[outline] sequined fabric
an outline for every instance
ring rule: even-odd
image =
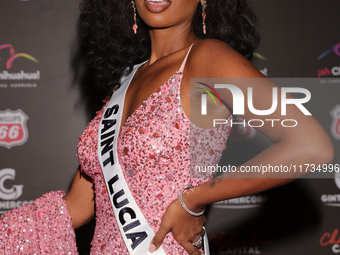
[[[10,255],[17,254],[48,254],[73,255],[78,254],[76,244],[75,235],[69,213],[66,207],[66,203],[62,197],[66,194],[62,190],[55,192],[50,192],[37,199],[31,204],[25,205],[12,210],[1,216],[0,221],[0,254],[6,254]]]
[[[160,225],[162,216],[170,202],[177,198],[181,189],[189,184],[198,185],[208,180],[211,175],[204,179],[200,178],[192,178],[190,171],[190,164],[194,165],[199,164],[216,165],[220,158],[230,131],[230,125],[222,125],[214,129],[205,130],[197,127],[190,123],[181,106],[180,99],[180,85],[182,77],[182,72],[177,72],[151,95],[127,120],[119,136],[117,143],[118,156],[126,181],[133,196],[152,229],[156,232]],[[78,157],[83,171],[93,179],[95,190],[96,214],[96,226],[92,246],[91,254],[129,254],[122,237],[112,210],[104,180],[97,157],[97,131],[100,119],[104,109],[102,109],[84,131],[79,140],[78,149]],[[167,254],[188,254],[174,239],[170,232],[165,239],[162,246]],[[194,154],[191,158],[190,151]]]

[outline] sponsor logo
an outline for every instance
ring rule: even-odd
[[[266,59],[267,58],[262,55],[256,52],[254,52],[254,56],[257,58],[265,61]]]
[[[318,69],[318,76],[317,74],[318,78],[320,78],[326,76],[340,76],[340,66],[335,66],[330,69],[327,67],[326,67],[322,69]]]
[[[14,185],[10,188],[8,189],[4,186],[4,182],[7,180],[15,180],[15,171],[14,169],[6,168],[7,169],[2,169],[0,172],[0,199],[7,200],[15,200],[19,198],[22,194],[23,190],[23,185]]]
[[[335,207],[340,207],[340,194],[324,194],[322,195],[321,196],[321,201],[325,204],[323,205]],[[340,190],[340,172],[335,172],[334,178],[335,184]]]
[[[24,53],[15,53],[15,49],[14,49],[13,45],[9,44],[2,44],[4,45],[0,45],[0,50],[7,48],[9,49],[10,56],[7,60],[6,63],[6,67],[7,69],[11,69],[13,65],[13,61],[18,58],[22,57],[30,60],[37,63],[38,62],[40,62],[32,56],[28,54]],[[2,60],[1,57],[0,60]]]
[[[265,61],[267,60],[266,57],[265,57],[262,55],[256,52],[254,52],[254,56],[259,59]],[[259,70],[263,75],[268,76],[268,68],[264,67],[266,68],[264,68],[261,70]]]
[[[26,73],[23,71],[16,73],[10,73],[7,71],[2,71],[2,73],[0,73],[0,79],[3,80],[39,80],[40,78],[40,71],[39,71],[32,73]]]
[[[331,249],[333,253],[340,253],[340,238],[339,231],[338,229],[334,229],[332,233],[331,232],[327,232],[322,235],[320,239],[320,246],[324,247],[329,246],[331,246]]]
[[[267,196],[255,195],[250,195],[252,196],[248,196],[230,199],[217,202],[212,205],[214,207],[222,209],[245,209],[261,207],[264,203],[268,201],[268,197]]]
[[[9,149],[14,146],[22,145],[27,141],[28,137],[28,130],[26,124],[28,117],[21,109],[14,111],[8,109],[4,111],[0,111],[0,145]]]
[[[331,110],[330,114],[332,117],[332,121],[330,129],[332,135],[335,139],[340,140],[340,104],[338,104]]]
[[[8,187],[8,183],[5,182],[9,180],[12,181],[16,180],[15,179],[15,170],[10,168],[7,168],[0,170],[0,199],[5,200],[7,201],[0,201],[0,214],[2,214],[6,212],[11,209],[19,207],[22,205],[32,203],[32,201],[17,201],[17,200],[23,193],[23,185],[13,185],[10,187]]]
[[[340,56],[340,43],[338,44],[337,44],[331,48],[327,50],[318,57],[318,60],[320,60],[331,53],[334,52],[335,55]]]
[[[329,68],[328,66],[325,67],[317,70],[317,76],[318,78],[328,76],[340,76],[340,66],[334,66]],[[331,48],[322,53],[318,58],[318,60],[320,60],[324,58],[330,54],[333,53],[337,56],[340,56],[340,43],[338,44],[337,44]]]
[[[0,70],[0,88],[36,88],[38,84],[29,82],[19,82],[22,81],[33,81],[40,80],[40,71],[38,70],[34,72],[25,72],[24,70],[18,71],[8,71],[14,67],[15,63],[18,58],[23,58],[35,63],[40,62],[36,58],[26,53],[16,53],[13,44],[4,44],[0,46],[0,51],[4,52],[8,49],[9,56],[5,58],[0,58],[0,63],[5,61],[5,68],[8,70]],[[14,83],[7,83],[7,81],[17,81]]]
[[[243,238],[239,237],[236,231],[233,231],[230,235],[226,235],[225,231],[220,232],[220,234],[212,235],[209,237],[209,241],[211,250],[215,250],[218,249],[218,254],[224,255],[229,254],[261,254],[260,246],[268,245],[272,243],[272,241],[268,240],[261,239],[258,234],[258,231],[254,230],[256,231],[251,232],[248,238]]]
[[[334,176],[335,183],[339,190],[340,188],[340,172],[336,172],[338,173],[335,173],[335,178]]]
[[[268,68],[264,67],[266,68],[264,68],[261,70],[259,70],[263,75],[268,76]]]

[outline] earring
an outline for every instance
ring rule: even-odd
[[[135,35],[137,33],[137,29],[138,29],[136,17],[137,17],[136,8],[136,6],[135,1],[131,1],[132,6],[134,14],[133,13],[134,17],[134,24],[132,28],[134,32]]]
[[[205,22],[206,16],[205,10],[207,7],[207,5],[206,0],[200,0],[202,8],[202,16],[203,20],[202,23],[203,29],[203,33],[206,34],[206,26]]]

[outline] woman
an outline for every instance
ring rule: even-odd
[[[77,171],[70,191],[66,196],[61,192],[51,192],[36,200],[34,204],[13,210],[2,217],[1,250],[10,253],[33,253],[76,254],[73,229],[85,224],[96,214],[96,228],[92,245],[92,254],[127,254],[143,247],[143,254],[151,253],[160,254],[161,248],[167,254],[201,254],[202,239],[205,221],[203,212],[206,205],[222,200],[243,196],[281,185],[292,180],[287,178],[256,179],[222,178],[207,180],[190,176],[190,164],[199,163],[212,165],[217,163],[230,131],[230,124],[222,125],[214,129],[213,135],[205,130],[213,127],[201,122],[190,124],[190,77],[237,78],[264,78],[247,59],[251,59],[258,40],[254,27],[255,17],[244,0],[214,1],[184,0],[150,0],[121,1],[85,0],[82,6],[81,26],[90,62],[97,70],[98,85],[109,95],[114,91],[111,100],[85,129],[79,140],[78,155],[81,167]],[[287,117],[297,119],[299,124],[294,130],[282,127],[270,128],[265,126],[258,129],[276,143],[249,161],[244,165],[258,165],[262,164],[283,165],[311,163],[318,164],[331,162],[333,155],[333,149],[328,135],[313,117],[306,117],[297,109],[290,107]],[[107,165],[116,166],[118,161],[113,157],[116,147],[120,165],[128,189],[118,191],[116,184],[119,178],[115,176],[105,181],[102,173]],[[136,218],[134,207],[127,207],[126,192],[130,192],[138,208],[155,234],[146,236],[141,232],[132,232],[143,223],[131,220]],[[272,85],[257,85],[258,96],[253,100],[258,109],[267,109],[271,104]],[[190,125],[192,132],[209,142],[202,144],[194,141],[197,152],[213,151],[210,157],[197,157],[190,163]],[[221,90],[219,94],[227,106],[213,114],[213,118],[227,118],[231,115],[232,97],[230,92]],[[266,119],[246,111],[244,119]],[[280,119],[280,112],[276,111],[271,115],[271,119]],[[200,100],[200,93],[193,93],[194,99]],[[245,95],[246,86],[238,85]],[[115,118],[119,108],[121,116]]]

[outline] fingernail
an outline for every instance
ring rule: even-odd
[[[155,245],[151,243],[148,250],[149,250],[150,253],[152,253],[156,250],[156,246]]]

